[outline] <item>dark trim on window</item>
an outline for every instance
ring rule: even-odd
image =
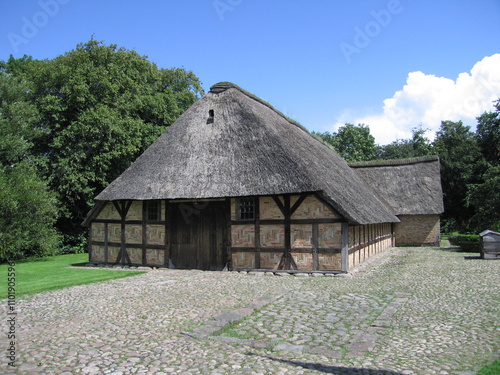
[[[145,207],[145,221],[150,222],[160,222],[161,220],[161,201],[159,200],[153,200],[149,201],[144,201]]]
[[[256,216],[256,209],[255,198],[253,197],[247,197],[243,198],[238,198],[237,215],[238,219],[244,221],[251,221],[255,220]]]

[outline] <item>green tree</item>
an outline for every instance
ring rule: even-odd
[[[328,132],[324,133],[313,133],[327,143],[334,147],[338,154],[349,162],[369,161],[375,159],[376,152],[375,139],[371,134],[368,126],[363,124],[358,124],[357,126],[348,123],[344,126],[340,127],[337,133],[332,134]]]
[[[476,130],[476,136],[479,147],[486,162],[486,170],[481,177],[479,182],[468,185],[468,188],[466,200],[467,206],[474,209],[474,213],[471,219],[471,227],[475,232],[480,232],[486,229],[500,230],[500,101],[497,101],[495,105],[496,111],[485,113],[478,118],[478,124]]]
[[[34,61],[31,56],[25,55],[21,58],[14,58],[11,54],[7,61],[0,61],[0,73],[7,73],[11,74],[15,76],[20,76],[25,74],[28,66]]]
[[[35,107],[27,101],[27,88],[25,83],[20,79],[6,73],[0,73],[0,263],[10,259],[17,259],[33,256],[41,256],[54,253],[59,244],[59,237],[54,227],[57,216],[57,202],[54,196],[49,190],[46,183],[39,177],[30,150],[32,143],[41,132],[37,127],[38,113]]]
[[[474,213],[471,219],[470,225],[472,230],[479,232],[489,229],[500,231],[500,165],[495,166],[490,166],[486,172],[482,175],[483,183],[472,184],[468,185],[466,201],[467,207],[474,208]]]
[[[443,198],[445,211],[443,215],[445,230],[453,230],[470,231],[470,220],[474,214],[474,207],[470,205],[466,205],[467,194],[469,185],[481,183],[481,176],[485,169],[484,159],[481,153],[475,134],[471,131],[469,126],[464,126],[462,122],[443,121],[434,141],[434,147],[440,158],[441,164],[441,175],[443,191]]]
[[[500,99],[495,104],[496,112],[488,112],[478,117],[478,123],[476,131],[478,144],[486,160],[493,165],[500,165]]]
[[[75,233],[90,207],[93,197],[122,172],[181,114],[203,93],[199,80],[192,72],[181,69],[160,69],[135,51],[92,40],[53,60],[35,61],[27,65],[26,74],[31,83],[30,94],[41,115],[40,126],[44,135],[37,140],[35,149],[40,167],[49,182],[51,189],[57,193],[63,209],[59,227],[66,233]]]
[[[433,147],[431,142],[425,135],[426,130],[421,127],[412,128],[412,138],[410,139],[397,140],[385,146],[381,146],[378,152],[378,158],[387,160],[418,157],[433,155],[434,153]]]

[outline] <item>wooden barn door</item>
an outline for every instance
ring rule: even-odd
[[[175,268],[190,269],[217,270],[221,270],[226,266],[227,260],[226,231],[226,201],[213,201],[211,202],[193,202],[171,203],[169,209],[169,213],[171,220],[170,226],[171,230],[170,236],[171,240],[171,260]]]

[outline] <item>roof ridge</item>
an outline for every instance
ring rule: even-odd
[[[243,89],[237,85],[231,82],[227,81],[223,81],[215,84],[211,86],[209,92],[215,93],[217,94],[227,90],[227,89],[234,88],[239,89],[237,90],[243,91]]]
[[[223,81],[213,85],[210,89],[210,93],[218,94],[232,88],[236,89],[247,96],[274,111],[285,119],[292,124],[300,128],[306,132],[311,134],[304,126],[295,120],[287,116],[273,106],[268,102],[254,94],[229,81]]]
[[[439,161],[439,156],[435,155],[427,156],[410,158],[389,160],[381,160],[361,162],[355,162],[349,163],[349,166],[353,168],[368,167],[396,166],[401,165],[407,165],[428,162]]]
[[[209,92],[211,93],[218,94],[232,88],[239,90],[242,93],[250,98],[267,107],[282,117],[290,123],[296,126],[325,146],[337,153],[333,146],[331,145],[315,134],[311,133],[307,128],[295,120],[284,114],[269,103],[256,95],[250,92],[231,82],[227,81],[221,81],[211,86]]]

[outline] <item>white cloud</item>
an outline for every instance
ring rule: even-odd
[[[419,71],[409,73],[406,84],[402,90],[396,92],[392,98],[384,99],[382,113],[367,114],[350,120],[346,118],[347,112],[340,116],[334,126],[335,131],[346,122],[363,123],[370,126],[371,133],[379,144],[387,144],[397,139],[410,138],[412,129],[420,124],[431,131],[428,135],[432,138],[443,120],[457,121],[461,120],[467,125],[476,125],[475,118],[484,112],[494,110],[493,101],[500,99],[500,53],[484,58],[475,64],[469,73],[462,73],[454,80],[448,78],[429,75]]]

